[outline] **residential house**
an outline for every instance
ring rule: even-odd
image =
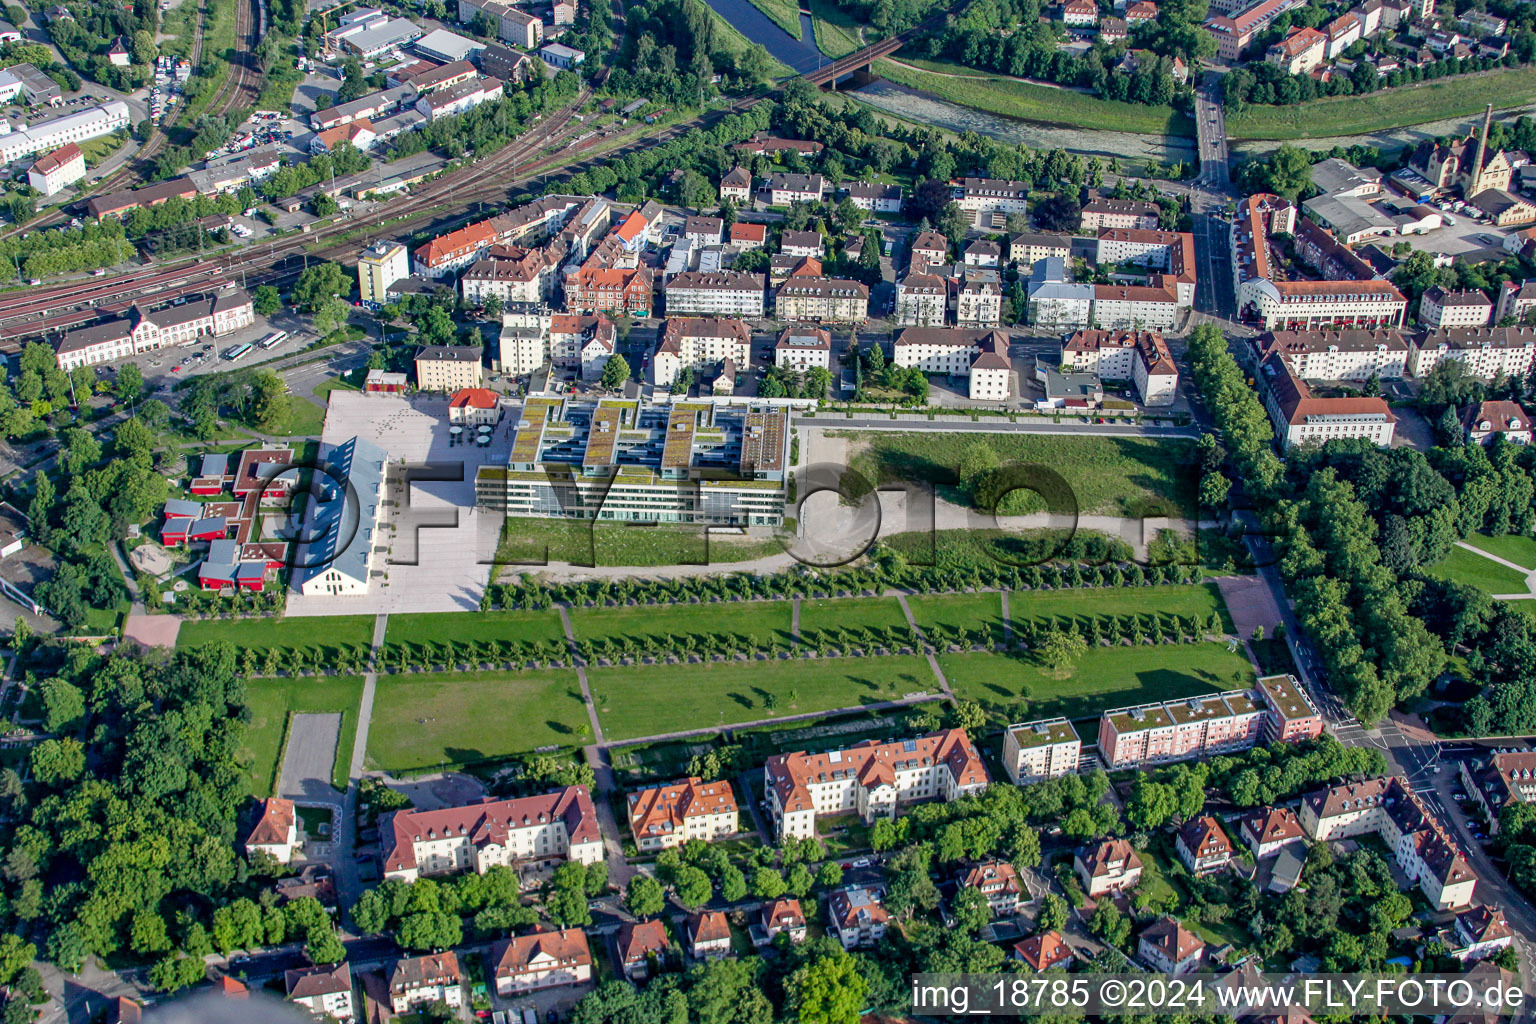
[[[824,246],[821,234],[815,231],[797,231],[785,230],[780,237],[780,252],[786,255],[819,258],[823,255]]]
[[[1069,258],[1071,249],[1071,236],[1063,234],[1047,234],[1026,232],[1011,236],[1009,244],[1009,260],[1022,268],[1031,268],[1037,261],[1052,257]]]
[[[457,391],[449,399],[449,423],[455,425],[477,427],[483,425],[495,425],[501,419],[501,409],[498,395],[489,389],[479,388],[470,388]]]
[[[1218,820],[1212,815],[1202,815],[1188,821],[1178,830],[1175,845],[1180,858],[1193,874],[1197,876],[1217,872],[1228,864],[1233,854],[1232,844]]]
[[[724,225],[721,217],[693,216],[685,220],[683,228],[683,238],[697,246],[713,245],[721,242]]]
[[[389,978],[389,989],[392,1008],[396,1014],[408,1013],[418,1008],[440,1002],[451,1008],[460,1007],[463,1003],[463,980],[457,955],[453,950],[439,953],[403,959],[397,962]]]
[[[961,889],[978,889],[986,899],[994,917],[1010,916],[1015,913],[1023,888],[1017,872],[1010,862],[991,860],[976,864],[960,872],[959,885]]]
[[[1014,958],[1023,962],[1033,971],[1038,973],[1054,969],[1069,970],[1075,957],[1059,931],[1054,930],[1034,934],[1016,943],[1013,948]]]
[[[737,166],[723,176],[719,188],[719,193],[722,200],[729,199],[738,204],[747,204],[753,201],[752,188],[753,179],[750,171],[745,167]]]
[[[349,965],[344,961],[337,964],[286,970],[285,983],[288,999],[323,1017],[330,1017],[347,1024],[354,1019],[353,985]]]
[[[646,852],[674,847],[694,839],[708,842],[735,834],[738,827],[738,809],[730,783],[724,780],[706,783],[695,776],[679,782],[644,789],[628,794],[628,813],[630,829],[639,849]]]
[[[890,915],[875,894],[866,888],[854,887],[835,892],[828,900],[827,931],[841,942],[846,950],[874,945],[884,938]]]
[[[1515,803],[1528,802],[1536,798],[1536,751],[1500,751],[1494,753],[1484,762],[1465,760],[1460,765],[1459,774],[1468,794],[1479,804],[1490,823],[1489,834],[1497,834],[1503,809]]]
[[[1087,895],[1094,898],[1109,892],[1121,892],[1134,888],[1139,882],[1143,868],[1142,861],[1127,839],[1106,839],[1090,847],[1082,848],[1075,853],[1073,865]]]
[[[948,260],[949,242],[945,236],[935,231],[927,230],[918,233],[911,244],[910,255],[910,271],[921,271],[924,267],[944,265]]]
[[[295,806],[292,800],[275,797],[262,800],[259,817],[245,839],[244,848],[248,858],[260,853],[270,856],[279,864],[289,864],[299,844]]]
[[[804,941],[807,936],[807,926],[806,919],[799,900],[792,898],[781,898],[764,903],[761,912],[761,926],[770,943],[779,933],[788,933],[790,942],[797,944]]]
[[[895,323],[904,326],[935,327],[944,325],[946,317],[948,284],[945,278],[934,274],[915,272],[909,272],[896,283]]]
[[[705,911],[689,914],[685,927],[690,955],[696,959],[710,959],[728,956],[731,952],[731,929],[725,913],[717,911]]]
[[[482,388],[484,381],[482,362],[482,349],[478,346],[428,346],[419,350],[415,358],[417,386],[420,390],[452,393],[468,388]]]
[[[765,275],[730,272],[701,272],[687,271],[674,276],[664,287],[668,315],[692,314],[697,315],[760,318],[764,315]]]
[[[550,987],[580,984],[592,979],[592,960],[586,933],[578,929],[562,929],[557,931],[541,931],[500,941],[493,945],[489,958],[497,994],[506,997]]]
[[[1501,437],[1510,444],[1526,445],[1532,442],[1532,422],[1530,416],[1518,403],[1511,401],[1485,401],[1465,407],[1462,413],[1462,424],[1469,442],[1488,444],[1495,438]]]
[[[901,186],[861,182],[846,182],[838,188],[846,197],[865,210],[878,213],[900,213],[904,204],[904,193]]]
[[[1305,832],[1295,813],[1288,808],[1278,807],[1261,807],[1246,813],[1241,819],[1240,836],[1248,845],[1257,860],[1261,860],[1276,855],[1288,844],[1302,842]]]
[[[819,174],[777,173],[769,176],[766,187],[769,194],[770,205],[779,206],[787,206],[797,202],[820,202],[828,192],[829,186],[825,179]]]
[[[1453,933],[1457,940],[1456,954],[1464,963],[1489,958],[1513,943],[1513,932],[1500,908],[1480,905],[1459,913],[1456,917]]]
[[[653,958],[659,959],[664,957],[671,944],[665,923],[661,919],[621,924],[616,936],[616,945],[624,976],[631,981],[640,981],[648,976]]]
[[[802,373],[813,366],[830,370],[832,341],[829,330],[809,325],[796,324],[785,328],[774,345],[775,366],[790,368]]]
[[[1175,919],[1164,915],[1143,931],[1138,938],[1138,958],[1155,970],[1176,975],[1190,973],[1199,968],[1205,949],[1205,942]]]

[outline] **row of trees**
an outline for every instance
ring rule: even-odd
[[[805,567],[764,575],[741,573],[723,576],[611,581],[605,580],[552,584],[533,579],[507,584],[492,584],[481,607],[486,608],[548,609],[558,603],[580,608],[638,604],[673,604],[854,595],[883,592],[894,587],[917,593],[937,593],[985,589],[1029,590],[1136,586],[1191,583],[1201,579],[1198,565],[1125,566],[1045,563],[1020,566],[979,562],[955,566],[909,566],[898,552],[881,547],[872,563],[833,571],[818,571]]]
[[[1382,88],[1393,88],[1455,76],[1483,72],[1502,67],[1515,68],[1529,63],[1536,55],[1536,35],[1525,31],[1504,58],[1471,56],[1460,58],[1451,56],[1423,65],[1414,64],[1381,78],[1373,63],[1358,59],[1349,75],[1334,75],[1324,83],[1306,74],[1289,74],[1279,66],[1259,60],[1233,70],[1223,77],[1223,102],[1228,113],[1239,114],[1250,105],[1297,105],[1332,96],[1366,95]]]

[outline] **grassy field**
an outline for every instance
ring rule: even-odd
[[[177,646],[187,647],[227,640],[239,648],[252,648],[261,652],[269,648],[294,649],[320,647],[332,652],[344,645],[370,644],[373,636],[374,617],[366,615],[349,616],[235,619],[231,620],[197,620],[183,622],[178,633]]]
[[[861,48],[858,34],[859,24],[842,11],[830,0],[810,0],[809,7],[812,18],[816,45],[822,53],[835,58],[840,58]]]
[[[803,635],[815,630],[834,628],[867,627],[872,628],[905,627],[908,623],[895,597],[823,599],[808,599],[801,602],[800,627]]]
[[[929,481],[947,487],[945,497],[956,499],[957,470],[967,447],[981,439],[995,450],[1003,464],[1040,464],[1060,474],[1076,497],[1080,514],[1187,517],[1194,514],[1196,477],[1187,464],[1191,444],[1185,440],[1036,435],[882,432],[870,434],[846,434],[864,445],[852,458],[852,466],[873,483],[900,480]],[[1012,496],[1021,507],[1005,509],[1011,513],[1027,513],[1043,509],[1043,500],[1033,494],[1016,490]]]
[[[876,63],[876,73],[890,80],[937,96],[950,102],[1006,116],[1058,125],[1144,134],[1193,136],[1195,129],[1189,118],[1170,107],[1110,101],[1084,93],[1025,82],[947,62],[900,57],[905,67],[884,59]]]
[[[908,597],[908,603],[918,626],[924,628],[937,625],[952,628],[978,629],[984,626],[990,629],[994,643],[1001,643],[1003,639],[1003,626],[1001,594],[993,593],[925,596]]]
[[[93,168],[99,165],[126,143],[127,139],[127,132],[115,132],[108,135],[84,141],[78,144],[84,156],[87,166]]]
[[[801,39],[801,29],[798,4],[793,0],[749,0],[754,6],[794,39]]]
[[[318,436],[323,428],[326,409],[312,400],[299,396],[290,396],[290,411],[285,421],[275,433],[284,436]]]
[[[1465,540],[1474,547],[1525,568],[1529,571],[1536,571],[1536,540],[1530,537],[1514,535],[1489,536],[1475,533]]]
[[[325,676],[316,678],[272,679],[251,680],[247,682],[246,701],[251,717],[240,757],[250,765],[253,793],[258,796],[271,796],[278,781],[282,749],[288,717],[292,713],[339,712],[343,714],[332,783],[342,790],[346,787],[362,691],[362,678],[354,676]]]
[[[387,770],[436,769],[440,763],[463,764],[530,751],[545,746],[571,746],[590,741],[590,730],[576,674],[567,671],[508,674],[492,672],[380,677],[370,726],[367,758],[369,766]]]
[[[563,639],[564,634],[557,610],[536,612],[502,611],[393,614],[389,617],[385,639],[387,643],[454,642],[472,642],[508,639],[539,642],[551,639]]]
[[[620,740],[792,715],[889,700],[911,691],[936,689],[937,684],[924,658],[915,656],[760,662],[749,666],[738,663],[631,667],[590,670],[588,676],[606,738]],[[799,698],[791,702],[792,690]]]
[[[618,566],[648,567],[687,564],[737,563],[785,553],[783,547],[774,539],[751,539],[705,533],[696,529],[666,526],[630,526],[508,517],[504,522],[496,560],[514,572],[518,564],[537,565],[546,561],[588,565]]]
[[[1523,69],[1505,69],[1385,90],[1363,96],[1333,97],[1290,106],[1250,106],[1225,120],[1230,138],[1283,140],[1355,135],[1479,113],[1490,103],[1500,109],[1523,105],[1536,99],[1536,74]]]
[[[1447,556],[1427,569],[1430,573],[1455,582],[1473,586],[1492,594],[1522,594],[1527,592],[1525,581],[1521,573],[1475,553],[1459,547],[1454,547]]]
[[[1061,715],[1072,719],[1093,716],[1105,709],[1152,701],[1159,701],[1252,685],[1256,674],[1242,653],[1229,653],[1223,643],[1129,647],[1101,647],[1090,649],[1065,678],[1029,659],[998,654],[977,653],[939,656],[940,666],[957,697],[977,700],[990,708],[999,725],[1004,718],[1014,722]]]
[[[676,636],[714,634],[754,635],[761,644],[775,635],[787,642],[790,637],[792,607],[789,601],[710,604],[706,607],[684,605],[650,608],[575,609],[570,613],[574,632],[578,638],[672,634]]]
[[[1227,631],[1233,627],[1216,583],[1137,588],[1015,592],[1010,595],[1010,610],[1013,623],[1064,616],[1082,619],[1090,616],[1156,613],[1198,617],[1203,623],[1215,611],[1220,611]]]

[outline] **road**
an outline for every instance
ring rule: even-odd
[[[834,429],[904,431],[981,432],[1020,434],[1120,436],[1125,437],[1197,437],[1200,431],[1192,426],[1121,424],[1112,423],[1098,424],[1085,422],[1057,423],[1043,416],[1035,423],[1033,417],[1024,417],[1015,422],[1004,418],[983,418],[975,421],[942,419],[893,420],[888,417],[870,418],[830,419],[823,416],[812,418],[799,417],[796,421],[797,426],[822,426]]]
[[[1198,149],[1202,172],[1197,179],[1219,188],[1226,188],[1230,183],[1230,165],[1222,99],[1221,76],[1214,71],[1205,73],[1194,94]]]

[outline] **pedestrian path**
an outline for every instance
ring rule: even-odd
[[[1524,566],[1493,554],[1467,542],[1458,540],[1455,546],[1519,573],[1524,579],[1526,589],[1525,593],[1493,594],[1494,599],[1507,601],[1536,599],[1536,572]]]

